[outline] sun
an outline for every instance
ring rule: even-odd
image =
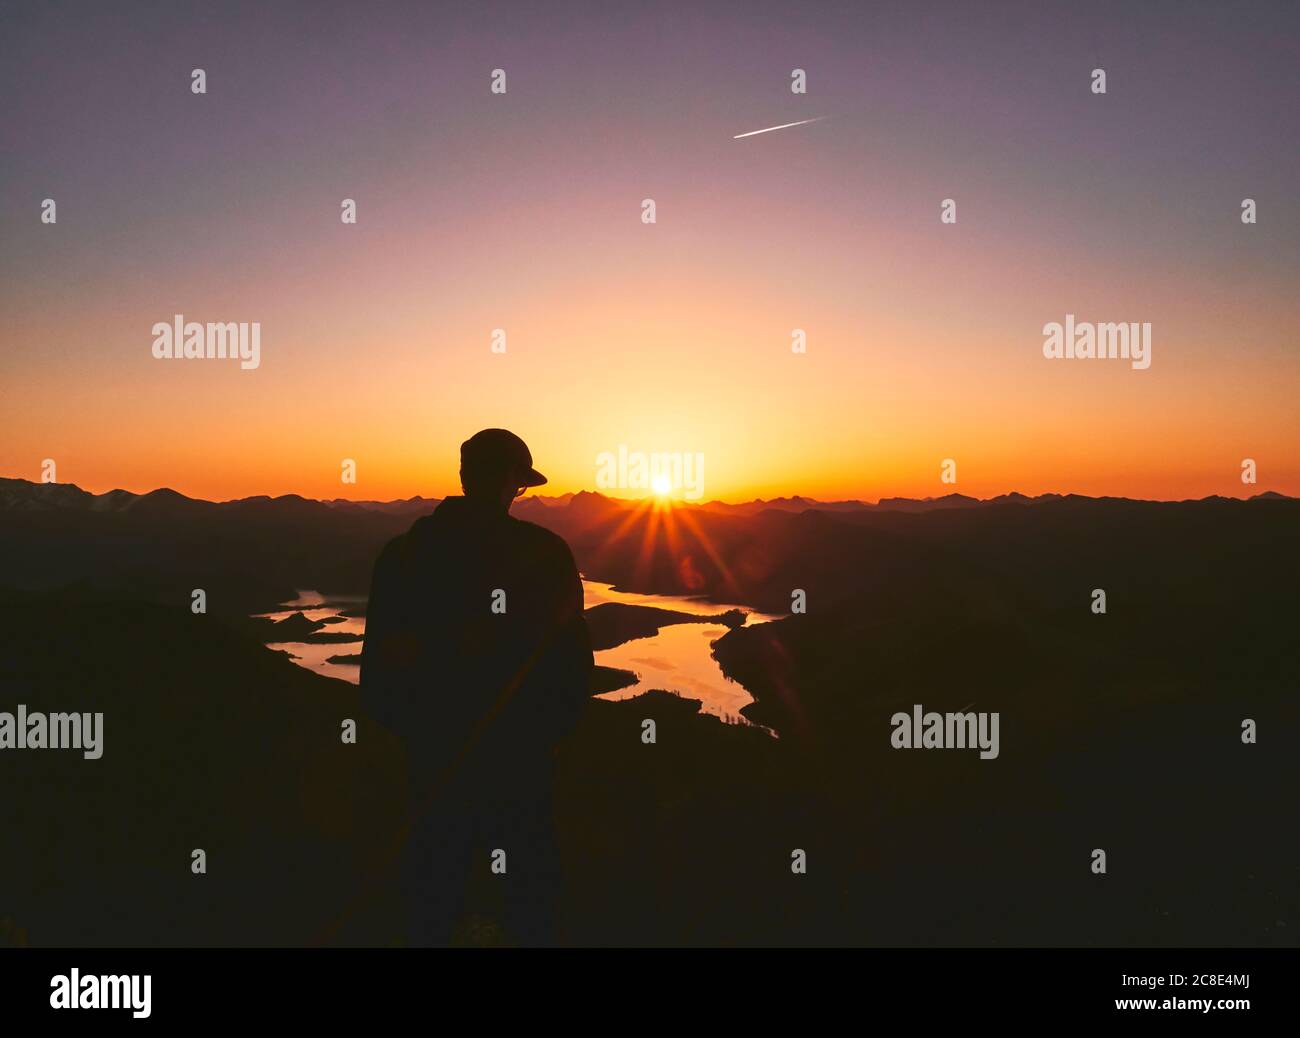
[[[666,475],[659,474],[653,477],[651,485],[654,493],[658,496],[663,497],[669,495],[672,490],[672,483],[670,478]]]

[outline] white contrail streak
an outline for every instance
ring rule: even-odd
[[[817,117],[748,132],[733,136],[733,139],[739,139],[782,129],[819,122],[830,117],[828,116]]]

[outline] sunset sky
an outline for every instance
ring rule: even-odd
[[[0,475],[39,480],[43,458],[86,490],[170,488],[214,500],[262,493],[382,499],[456,492],[457,445],[478,428],[504,425],[526,438],[553,494],[595,488],[598,453],[619,450],[703,453],[706,499],[803,494],[824,498],[1062,492],[1168,498],[1300,491],[1300,15],[1295,4],[551,3],[477,4],[19,4],[7,6],[0,57]],[[261,368],[245,372],[233,361],[154,359],[151,327],[180,313],[189,320],[261,322]],[[1081,321],[1151,322],[1153,363],[1044,359],[1042,325],[1070,313]],[[735,141],[737,133],[818,116],[824,121]],[[1242,458],[1257,460],[1259,485],[1240,483]],[[942,459],[957,461],[957,485],[939,483]],[[357,200],[358,224],[340,223],[342,199]],[[356,459],[356,486],[340,483],[341,459]],[[1257,200],[1258,224],[1241,223],[1241,199]],[[489,352],[492,329],[507,330],[507,354]],[[793,68],[807,70],[808,94],[791,94]],[[790,352],[793,328],[807,330],[808,354]],[[492,69],[506,70],[507,94],[489,93]],[[1092,68],[1106,69],[1107,94],[1090,92]],[[940,223],[942,199],[956,200],[957,224]],[[191,93],[191,69],[206,70],[207,94]],[[656,200],[657,223],[641,223],[641,199]],[[57,224],[40,222],[44,198],[57,201]]]

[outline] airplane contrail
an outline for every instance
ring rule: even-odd
[[[748,132],[733,136],[733,139],[739,139],[782,129],[819,122],[830,117],[828,115],[812,118]]]

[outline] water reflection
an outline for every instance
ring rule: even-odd
[[[754,699],[742,685],[725,677],[712,654],[712,643],[727,633],[727,626],[711,623],[686,623],[663,627],[655,636],[630,641],[596,653],[596,663],[633,671],[637,676],[636,684],[599,696],[609,700],[625,699],[653,689],[661,689],[702,701],[702,710],[735,723],[745,723],[739,712]],[[758,613],[740,605],[711,603],[695,597],[652,595],[615,591],[611,585],[584,580],[585,607],[589,609],[605,602],[650,606],[697,615],[715,615],[733,608],[745,611],[747,625],[775,620],[777,616]]]
[[[712,655],[712,643],[728,632],[722,624],[696,622],[666,626],[652,637],[636,639],[596,653],[597,664],[631,671],[638,676],[635,684],[600,696],[611,701],[629,698],[655,688],[700,700],[704,711],[734,722],[744,723],[738,711],[753,699],[742,685],[726,678]],[[356,634],[358,641],[321,644],[302,642],[274,642],[269,647],[289,652],[297,664],[322,675],[355,683],[359,682],[359,659],[365,627],[365,617],[345,617],[340,614],[364,608],[366,596],[323,595],[315,591],[300,591],[296,599],[282,604],[276,611],[260,615],[279,621],[301,611],[309,620],[328,621],[319,632]],[[585,609],[609,602],[656,607],[701,616],[714,615],[733,608],[745,611],[747,625],[771,621],[779,617],[749,610],[746,606],[708,602],[695,597],[642,594],[615,590],[612,585],[583,580]]]

